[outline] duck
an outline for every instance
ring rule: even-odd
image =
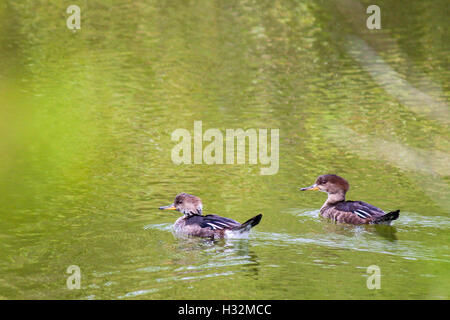
[[[365,224],[391,224],[391,222],[399,218],[400,210],[391,211],[387,213],[381,209],[370,204],[360,201],[346,201],[346,194],[350,187],[348,181],[338,175],[332,174],[326,174],[318,177],[313,185],[311,186],[299,189],[302,191],[321,191],[327,193],[328,197],[320,210],[320,215],[325,218],[331,219],[336,222],[358,225]]]
[[[197,196],[185,193],[180,193],[175,198],[172,204],[165,206],[159,207],[160,210],[175,210],[184,214],[183,216],[177,219],[173,226],[176,235],[189,236],[217,239],[226,238],[240,238],[247,237],[252,228],[259,224],[262,218],[262,214],[257,215],[243,223],[242,224],[232,219],[210,214],[206,215],[202,215],[203,207],[201,199]]]

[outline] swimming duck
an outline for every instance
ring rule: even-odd
[[[342,222],[352,224],[389,224],[394,220],[398,219],[400,210],[398,210],[387,213],[377,207],[361,201],[346,201],[345,198],[346,193],[349,189],[349,183],[342,177],[332,174],[326,174],[318,177],[316,181],[311,187],[301,188],[302,191],[315,190],[326,192],[329,196],[320,210],[320,215],[338,222]]]
[[[260,221],[262,217],[262,213],[241,224],[234,220],[216,215],[202,215],[202,202],[200,198],[190,194],[184,193],[179,193],[172,204],[158,208],[161,210],[175,210],[183,213],[183,216],[176,220],[174,227],[175,233],[182,235],[215,238],[213,239],[223,238],[243,237],[247,235],[252,227],[256,226]]]

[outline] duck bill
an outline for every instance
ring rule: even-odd
[[[176,210],[175,206],[173,205],[175,204],[170,204],[170,205],[159,207],[160,210]]]
[[[302,188],[299,190],[304,191],[314,191],[319,190],[319,189],[316,184],[313,185],[308,187]]]

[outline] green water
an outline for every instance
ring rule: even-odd
[[[0,5],[0,299],[448,299],[450,291],[449,218],[449,127],[449,25],[447,1],[380,1],[382,30],[368,30],[365,25],[367,1],[117,1],[2,1]],[[273,175],[260,175],[261,164],[230,165],[173,164],[171,132],[181,127],[193,132],[194,121],[202,121],[203,129],[279,129],[279,171]],[[198,239],[177,239],[170,230],[179,213],[158,211],[159,206],[169,204],[178,192],[194,193],[203,199],[205,213],[216,213],[242,222],[260,212],[264,218],[247,239],[214,242]],[[390,227],[336,225],[320,218],[317,213],[326,197],[321,193],[300,193],[297,188],[311,185],[319,174],[335,173],[345,177],[352,184],[347,198],[366,201],[386,210],[401,209],[400,219]],[[81,29],[75,32],[66,28],[66,8],[75,2],[81,7]],[[81,270],[81,289],[68,290],[66,268],[76,264]],[[381,289],[369,290],[366,285],[369,265],[377,265],[381,272]]]

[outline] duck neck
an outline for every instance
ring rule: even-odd
[[[324,205],[324,206],[333,205],[339,202],[344,201],[345,201],[345,192],[341,191],[336,193],[330,194],[328,194],[328,197]]]
[[[184,215],[187,218],[189,218],[196,215],[201,216],[201,212],[197,212],[187,211],[189,212],[185,212]]]

